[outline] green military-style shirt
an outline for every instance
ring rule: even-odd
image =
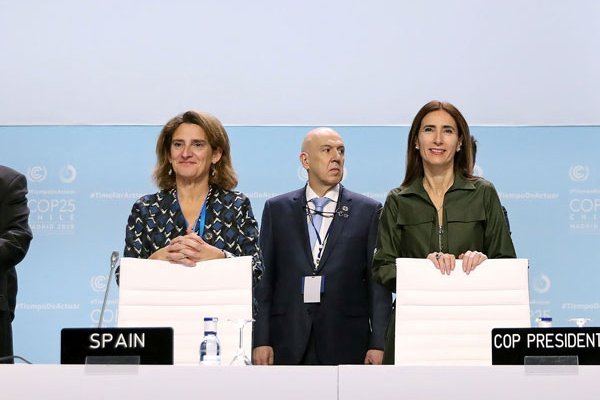
[[[483,252],[489,259],[502,258],[515,258],[516,254],[505,219],[497,192],[491,182],[481,178],[469,181],[457,173],[453,184],[445,194],[443,205],[443,222],[439,223],[437,210],[425,190],[421,179],[417,179],[407,186],[394,189],[388,195],[380,218],[377,242],[372,268],[373,279],[392,291],[396,291],[396,258],[426,258],[428,254],[435,252],[451,253],[457,257],[468,250]],[[384,362],[393,364],[395,319],[393,313],[387,331]]]

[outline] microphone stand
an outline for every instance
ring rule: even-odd
[[[120,260],[119,253],[118,251],[113,251],[111,255],[110,262],[110,269],[108,277],[107,284],[105,292],[99,319],[98,328],[101,328],[102,326],[106,305],[107,303],[110,286],[114,272]]]

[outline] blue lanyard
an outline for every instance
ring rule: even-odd
[[[200,215],[199,220],[197,221],[195,226],[193,230],[197,232],[200,237],[204,236],[203,235],[204,230],[205,226],[205,221],[208,196],[204,202]]]
[[[213,188],[209,188],[207,195],[203,204],[199,218],[196,222],[193,228],[193,231],[198,233],[199,236],[202,237],[204,232],[206,215],[207,204]],[[181,206],[179,203],[177,191],[175,191],[175,195],[180,209],[181,211]],[[187,228],[187,220],[186,221],[184,217],[184,220],[186,224],[186,230]]]
[[[331,224],[329,225],[325,236],[322,242],[320,235],[320,234],[317,230],[312,220],[312,215],[308,218],[310,218],[311,225],[314,230],[316,234],[316,238],[318,243],[318,251],[315,263],[315,269],[317,269],[319,265],[323,249],[328,238],[330,232]]]
[[[326,234],[323,240],[321,240],[320,233],[316,228],[314,224],[312,219],[312,215],[309,216],[310,222],[312,227],[315,232],[317,241],[320,246],[319,252],[319,256],[321,250],[329,235],[329,233],[331,226],[332,221],[328,227]]]

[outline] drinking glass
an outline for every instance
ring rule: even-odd
[[[238,347],[235,355],[229,364],[230,365],[234,365],[243,366],[252,365],[251,359],[245,354],[244,344],[243,339],[243,332],[245,325],[255,320],[251,319],[238,319],[236,320],[227,320],[237,324],[239,331],[239,336]]]

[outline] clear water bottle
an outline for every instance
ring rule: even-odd
[[[217,326],[218,318],[214,317],[204,317],[204,336],[200,344],[200,365],[208,365],[215,366],[220,365],[221,357],[221,353],[220,342],[217,336]]]

